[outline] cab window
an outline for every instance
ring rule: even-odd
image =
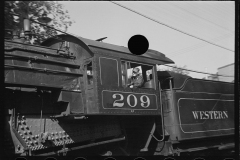
[[[138,88],[150,88],[155,89],[155,83],[153,73],[154,68],[153,65],[143,64],[135,62],[123,61],[121,61],[121,65],[122,81],[122,86],[126,88],[126,87],[130,87],[134,83],[140,83],[140,85],[135,85],[137,89]],[[143,79],[143,83],[142,80],[137,80],[137,82],[133,79],[137,79],[139,77],[140,77],[139,79]],[[137,70],[137,74],[136,76],[136,72]]]
[[[103,57],[99,57],[100,71],[100,81],[101,85],[110,87],[119,87],[119,76],[118,65],[118,61],[116,59],[112,58]]]
[[[93,83],[93,75],[92,66],[92,62],[91,62],[87,64],[87,83],[88,85],[92,85]]]

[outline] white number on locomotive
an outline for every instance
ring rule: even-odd
[[[140,97],[141,105],[144,109],[145,108],[149,107],[150,103],[150,100],[148,96],[144,95],[143,95]],[[146,101],[143,100],[143,97],[146,97]],[[145,106],[145,104],[146,104],[146,105]]]
[[[120,99],[114,101],[113,104],[114,108],[115,106],[118,107],[123,107],[124,103],[120,103],[118,102],[123,101],[124,98],[122,94],[114,94],[112,95],[113,99],[116,99],[116,96],[119,95],[120,97]]]
[[[113,107],[122,107],[124,106],[124,102],[121,102],[124,100],[124,96],[122,94],[116,93],[112,95],[112,98],[117,100],[114,101],[113,103]],[[138,100],[136,96],[132,94],[131,94],[127,96],[127,102],[128,106],[130,106],[132,108],[136,107],[138,103]],[[140,97],[141,107],[146,108],[148,108],[150,105],[150,100],[148,96],[144,95],[143,95]],[[130,102],[130,98],[133,98],[134,99],[134,103],[132,105]],[[120,96],[119,99],[115,99],[118,97],[116,96]],[[144,102],[144,98],[146,98],[145,100]]]
[[[127,96],[127,102],[130,107],[135,107],[137,104],[137,99],[135,95],[131,94]],[[134,98],[134,105],[131,105],[130,102],[130,97],[133,96]]]

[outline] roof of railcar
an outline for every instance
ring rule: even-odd
[[[79,37],[74,37],[77,38],[78,39],[86,45],[90,47],[100,48],[109,50],[116,51],[128,54],[132,54],[127,47],[122,46],[118,46],[116,45],[103,42],[96,41],[81,37],[77,36]],[[163,53],[150,49],[148,49],[148,51],[142,55],[139,56],[141,56],[154,59],[157,60],[163,61],[167,63],[174,63],[174,61],[173,61],[167,57]],[[57,35],[60,37],[66,36],[70,36],[71,35]],[[48,40],[47,40],[44,42],[42,43],[47,43]],[[73,37],[75,36],[72,36]]]

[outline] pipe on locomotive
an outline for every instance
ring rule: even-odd
[[[163,132],[163,136],[162,140],[157,139],[154,135],[154,133],[156,129],[156,122],[155,124],[154,122],[153,127],[148,138],[147,142],[144,147],[145,148],[143,148],[139,151],[146,151],[144,152],[148,151],[148,147],[152,138],[152,137],[158,142],[159,142],[163,141],[164,143],[160,151],[160,153],[163,149],[165,145],[165,140],[164,142],[165,136],[165,129],[163,125],[162,128]],[[161,96],[161,92],[160,81],[159,83],[159,90],[160,102],[163,102],[162,101]],[[162,117],[161,115],[163,123],[164,125],[163,107],[161,107],[161,108]],[[170,81],[171,84],[171,79],[174,77],[169,77]],[[172,86],[170,83],[170,87],[172,91]],[[161,104],[163,103],[161,103],[159,103]]]

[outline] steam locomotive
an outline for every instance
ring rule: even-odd
[[[134,55],[125,47],[74,36],[63,34],[53,38],[49,38],[40,45],[32,45],[20,39],[5,39],[4,48],[4,147],[5,155],[33,156],[40,155],[44,156],[53,155],[92,155],[109,156],[122,155],[126,156],[133,155],[160,155],[164,156],[199,155],[207,155],[224,153],[228,155],[233,154],[235,146],[234,139],[234,83],[196,79],[188,76],[166,71],[157,71],[157,65],[161,65],[175,63],[162,53],[149,49],[142,55]],[[129,88],[132,70],[135,66],[139,68],[144,80],[144,85],[139,88]]]

